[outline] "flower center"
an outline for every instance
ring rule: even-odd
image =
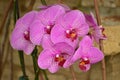
[[[52,24],[47,26],[44,28],[44,29],[47,34],[50,34],[51,32],[52,27],[53,29],[54,24]]]
[[[25,31],[24,33],[24,37],[26,40],[30,40],[29,31]]]
[[[58,62],[58,65],[62,67],[66,60],[63,55],[60,55],[58,54],[56,55],[54,60],[56,61],[54,62]]]
[[[104,30],[105,30],[102,26],[101,31],[102,34],[104,38],[105,37],[107,36],[104,34]]]
[[[90,62],[88,58],[86,57],[82,58],[81,57],[79,64],[79,68],[82,70],[86,70],[86,65],[89,64],[90,64]]]
[[[66,30],[66,37],[71,39],[73,42],[77,37],[77,33],[75,29],[71,29],[73,30]]]
[[[94,34],[95,34],[95,29],[91,27],[90,26],[88,34],[90,37]]]

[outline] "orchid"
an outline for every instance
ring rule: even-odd
[[[59,17],[56,21],[56,23],[52,30],[51,31],[51,39],[54,44],[57,43],[61,42],[65,42],[69,44],[71,46],[75,48],[76,48],[79,41],[79,37],[82,37],[86,35],[87,33],[88,35],[89,27],[87,23],[86,23],[84,15],[81,11],[76,10],[72,10],[60,16]]]
[[[34,80],[40,80],[38,79],[44,80],[42,79],[48,80],[48,78],[45,71],[47,69],[50,73],[55,73],[62,68],[69,68],[72,74],[73,80],[76,80],[74,69],[72,65],[76,62],[78,61],[78,67],[84,72],[88,71],[91,67],[91,65],[96,63],[102,60],[103,58],[102,64],[103,72],[103,80],[105,80],[104,78],[106,78],[105,72],[105,68],[104,55],[102,51],[103,45],[101,40],[107,39],[106,38],[106,37],[104,33],[103,34],[104,29],[101,24],[99,17],[97,6],[97,2],[98,1],[94,0],[97,18],[98,19],[98,23],[93,14],[93,13],[88,14],[84,14],[82,11],[78,10],[74,10],[70,9],[67,5],[59,3],[62,1],[58,1],[58,4],[56,4],[48,5],[45,0],[41,0],[42,6],[38,7],[39,11],[33,11],[29,12],[19,19],[18,19],[20,15],[19,14],[18,1],[15,0],[14,5],[15,3],[14,10],[14,16],[18,18],[14,18],[14,22],[16,22],[16,23],[10,38],[10,42],[11,46],[19,52],[19,55],[21,67],[23,74],[19,79],[29,79],[27,76],[25,68],[24,57],[23,52],[28,55],[32,54],[31,55],[33,62],[34,76]],[[94,46],[94,41],[98,43],[100,49]],[[33,7],[35,1],[33,1],[33,5],[30,9]],[[38,50],[39,52],[40,50],[39,55],[38,54]],[[12,59],[11,57],[11,61],[12,63]],[[40,49],[37,48],[41,47],[40,48]]]
[[[42,39],[45,34],[49,34],[50,35],[51,34],[51,30],[54,26],[56,21],[56,18],[62,14],[66,12],[65,11],[64,7],[63,7],[59,5],[54,5],[52,6],[51,6],[47,8],[40,11],[39,12],[36,17],[32,24],[31,25],[30,29],[31,33],[30,34],[30,38],[33,43],[37,45],[40,45],[42,41]]]
[[[38,64],[41,69],[47,69],[52,73],[54,73],[58,71],[60,67],[63,67],[65,62],[67,61],[68,63],[67,59],[68,61],[70,57],[71,59],[72,54],[73,56],[74,50],[71,46],[66,43],[65,44],[64,42],[55,44],[50,48],[44,49],[40,54],[38,58]]]
[[[106,37],[104,33],[103,34],[104,30],[105,29],[101,26],[103,25],[98,26],[97,22],[92,12],[91,11],[90,15],[86,14],[84,14],[87,22],[89,24],[90,28],[89,34],[93,40],[94,39],[98,44],[99,42],[99,40],[102,39],[102,40],[106,39]]]
[[[92,64],[98,62],[102,60],[104,56],[102,52],[97,48],[92,45],[93,44],[91,38],[89,36],[85,36],[81,41],[79,45],[79,48],[78,48],[73,56],[70,61],[71,63],[71,64],[78,60],[79,60],[79,68],[83,71],[85,72],[89,70],[91,65]],[[67,65],[66,67],[68,67]]]
[[[31,53],[33,50],[35,46],[31,41],[30,38],[30,29],[29,29],[31,24],[33,21],[37,13],[36,11],[32,11],[26,14],[21,18],[18,20],[17,21],[17,22],[13,31],[11,35],[10,42],[12,47],[17,50],[21,50],[25,52],[27,55],[31,54]]]

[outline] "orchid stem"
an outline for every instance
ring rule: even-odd
[[[48,79],[46,72],[43,70],[39,69],[37,62],[38,57],[37,56],[37,48],[35,46],[35,48],[31,55],[32,55],[33,63],[34,67],[35,79],[35,80],[39,80],[39,77],[38,76],[41,70],[43,72],[45,79],[45,80],[49,80]],[[41,79],[43,80],[42,74],[39,75],[41,75]]]
[[[39,80],[38,74],[39,76],[39,70],[37,62],[38,56],[37,55],[37,51],[38,53],[36,46],[35,48],[31,55],[32,55],[33,63],[35,76],[35,80]]]
[[[24,58],[23,51],[18,51],[19,53],[19,55],[21,67],[23,74],[24,77],[28,77],[26,75],[25,67]],[[27,79],[26,78],[26,80],[27,80]]]
[[[19,12],[18,1],[19,0],[14,0],[14,20],[15,24],[18,18],[19,20],[19,14],[20,16]]]
[[[36,75],[37,67],[37,49],[35,48],[31,55],[32,55],[33,62],[34,68],[34,72]]]
[[[47,5],[46,1],[45,0],[41,0],[41,2],[43,5]]]
[[[96,16],[98,24],[99,25],[101,25],[101,21],[98,8],[98,4],[97,0],[94,0],[94,4]],[[102,76],[103,80],[106,80],[106,72],[105,59],[103,59],[102,62]],[[104,52],[103,45],[103,44],[102,40],[99,40],[99,47],[102,52]]]
[[[35,80],[39,80],[39,76],[40,71],[39,67],[36,71]],[[41,76],[40,80],[43,80],[43,77],[41,73],[40,75]]]
[[[44,74],[45,80],[49,80],[47,74],[45,70],[42,70],[43,74]]]
[[[34,72],[35,72],[35,80],[39,80],[39,77],[38,76],[39,76],[39,72],[41,77],[41,80],[43,80],[43,77],[41,73],[43,72],[45,78],[45,80],[48,80],[48,78],[46,72],[43,70],[42,69],[39,69],[38,64],[37,64],[37,59],[38,59],[37,53],[38,51],[37,51],[37,48],[35,47],[34,51],[32,53],[31,55],[32,55],[32,58],[33,58]],[[41,72],[40,72],[41,71]]]
[[[18,51],[19,55],[20,62],[23,75],[23,76],[20,77],[19,80],[29,80],[26,74],[25,66],[24,59],[23,51]],[[15,24],[18,18],[19,20],[19,16],[20,14],[19,13],[18,0],[14,0],[14,22]]]
[[[73,66],[70,66],[70,70],[72,74],[73,80],[77,80],[75,74]]]

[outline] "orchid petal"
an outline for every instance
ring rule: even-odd
[[[75,62],[72,61],[72,57],[74,56],[70,56],[65,62],[63,66],[64,68],[68,68]]]
[[[59,5],[54,5],[48,8],[38,15],[38,16],[42,22],[42,23],[46,23],[49,24],[55,22],[56,18],[62,14],[66,12],[65,11],[63,7]],[[39,17],[39,15],[40,15],[40,16]]]
[[[69,12],[60,16],[57,20],[57,23],[62,24],[60,25],[66,29],[75,28],[79,28],[77,27],[81,26],[82,23],[85,23],[85,18],[82,12],[77,10],[73,10]]]
[[[44,49],[52,48],[53,44],[50,38],[50,35],[46,34],[45,34],[43,38],[41,43],[42,43],[43,50]]]
[[[73,47],[72,47],[66,43],[64,42],[60,42],[62,43],[57,43],[53,46],[56,51],[63,53],[68,53],[66,54],[71,55],[75,52],[74,51]]]
[[[84,14],[87,22],[89,25],[90,26],[95,27],[93,26],[98,26],[97,23],[97,22],[92,12],[89,14]]]
[[[23,49],[25,46],[26,42],[29,42],[26,40],[25,39],[23,35],[24,31],[28,30],[24,27],[15,27],[15,28],[12,33],[11,36],[10,40],[11,46],[15,49],[19,50],[23,50]],[[16,25],[18,26],[22,25],[21,23],[20,25]]]
[[[34,19],[37,14],[37,11],[31,11],[29,12],[22,17],[22,22],[24,25],[29,27],[31,23],[32,23]]]
[[[60,25],[56,25],[52,28],[51,33],[51,39],[53,42],[54,43],[63,42],[65,37],[65,33],[64,35],[65,31],[66,30],[62,27],[60,27]]]
[[[90,52],[89,55],[90,61],[91,63],[95,63],[101,61],[104,57],[103,53],[97,48],[93,47],[91,47],[89,51]]]
[[[34,49],[35,47],[35,45],[29,42],[30,43],[26,44],[25,48],[22,50],[26,53],[24,54],[30,55]]]
[[[81,48],[78,48],[72,58],[73,63],[74,62],[80,59],[81,58],[83,53]]]
[[[54,62],[52,64],[48,69],[51,73],[54,73],[58,71],[60,67],[59,65],[58,67],[58,63]]]
[[[88,34],[89,30],[89,28],[88,24],[84,23],[82,24],[81,25],[78,29],[78,35],[81,36],[86,36],[84,35]]]
[[[40,54],[38,58],[38,65],[41,69],[45,69],[49,68],[52,63],[53,56],[51,55],[54,54],[51,50],[45,49],[47,50],[43,50]]]
[[[44,25],[39,22],[40,21],[36,21],[32,23],[30,27],[30,38],[33,44],[38,45],[42,44],[41,43],[42,38],[45,32],[44,31]]]
[[[82,49],[83,54],[84,53],[87,53],[92,45],[93,44],[92,41],[89,36],[85,36],[81,41],[79,45]]]

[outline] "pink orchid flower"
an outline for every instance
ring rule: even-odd
[[[81,11],[77,10],[72,10],[60,16],[57,20],[55,25],[51,31],[51,39],[53,42],[54,43],[65,42],[69,44],[71,46],[75,48],[76,48],[77,45],[79,40],[79,37],[82,37],[86,35],[87,33],[88,35],[89,27],[87,23],[86,23],[84,15]]]
[[[98,49],[99,48],[93,47],[92,43],[93,45],[91,38],[89,36],[85,36],[81,41],[79,45],[79,47],[76,51],[71,60],[70,60],[68,65],[64,64],[67,65],[64,67],[67,67],[73,63],[78,60],[79,60],[79,68],[83,71],[85,72],[89,70],[91,65],[91,64],[101,61],[104,57],[103,53]],[[71,61],[71,64],[70,63]]]
[[[30,29],[29,31],[30,25],[33,21],[37,13],[36,11],[32,11],[26,14],[21,18],[18,20],[17,21],[14,29],[11,35],[10,42],[12,47],[17,50],[23,50],[27,55],[31,54],[31,53],[33,50],[35,46],[31,41],[30,38]]]
[[[30,30],[31,31],[30,36],[32,42],[37,45],[40,45],[42,41],[42,39],[45,34],[49,34],[50,36],[51,30],[54,26],[55,24],[55,22],[57,17],[64,13],[65,13],[65,11],[64,7],[63,7],[59,5],[54,5],[50,7],[49,7],[46,9],[41,10],[36,17],[34,21],[31,25]]]
[[[51,48],[47,48],[43,50],[40,54],[38,58],[38,64],[41,69],[47,69],[52,73],[58,72],[57,71],[61,68],[59,67],[63,67],[65,62],[67,61],[68,62],[67,60],[69,60],[69,58],[73,55],[74,51],[74,50],[71,46],[66,43],[62,42],[63,43],[58,43],[53,45]]]
[[[97,22],[92,12],[91,11],[90,15],[86,14],[84,14],[87,22],[89,24],[90,28],[89,34],[93,40],[95,40],[98,44],[99,42],[99,40],[102,39],[102,40],[106,39],[106,37],[104,33],[103,34],[104,30],[105,29],[101,26],[103,25],[98,26]]]

